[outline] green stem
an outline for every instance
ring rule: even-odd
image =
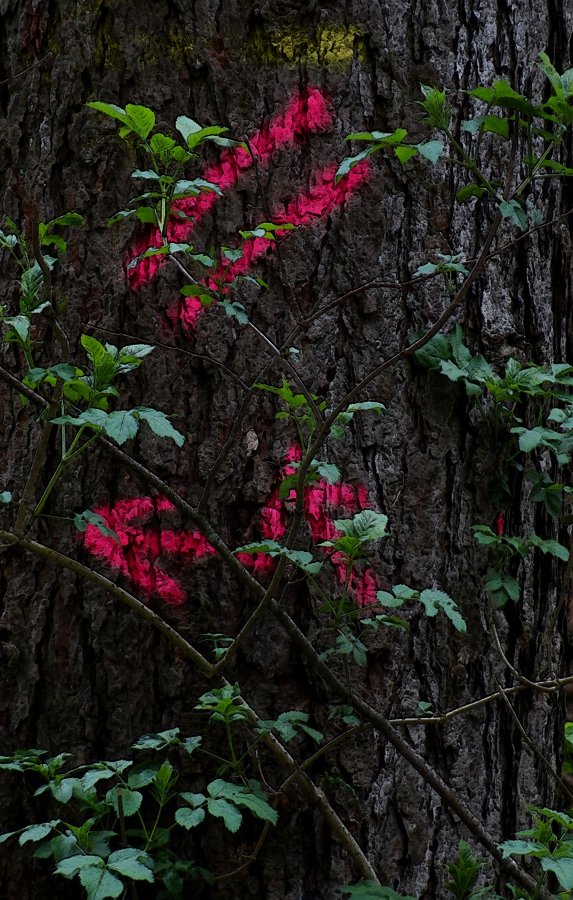
[[[225,722],[225,727],[227,739],[228,744],[231,755],[231,761],[234,769],[238,768],[238,760],[235,751],[232,732],[231,724],[227,718]]]
[[[52,491],[59,480],[66,465],[82,452],[84,451],[94,438],[90,439],[78,450],[75,449],[80,439],[83,432],[87,426],[82,425],[65,455],[61,459],[38,503],[33,512],[33,517],[38,517],[41,513]]]
[[[464,149],[455,138],[449,129],[445,129],[445,133],[450,143],[460,157],[460,163],[470,170],[478,180],[482,182],[487,191],[493,196],[495,195],[495,190],[489,181],[482,173],[478,167],[467,154]]]
[[[537,173],[544,163],[550,154],[555,144],[557,144],[559,140],[553,140],[548,146],[542,155],[533,167],[529,175],[519,186],[513,194],[513,198],[519,197],[520,195],[536,176]]]

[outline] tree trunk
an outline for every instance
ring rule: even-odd
[[[505,76],[517,89],[540,97],[544,80],[533,63],[545,49],[559,71],[567,67],[573,16],[561,4],[469,2],[190,2],[1,2],[2,213],[25,225],[34,209],[42,221],[74,209],[88,217],[54,276],[68,303],[64,321],[79,365],[81,332],[115,344],[161,341],[178,349],[159,349],[125,382],[126,406],[147,405],[178,414],[175,424],[188,438],[182,450],[142,431],[128,451],[195,505],[222,446],[238,420],[227,457],[217,473],[207,512],[211,525],[232,548],[259,538],[280,506],[275,493],[296,436],[289,421],[275,420],[276,397],[260,390],[239,422],[243,390],[270,360],[261,382],[278,386],[282,373],[257,334],[212,307],[200,314],[180,302],[181,274],[173,264],[125,270],[137,238],[131,225],[104,226],[134,192],[130,174],[141,162],[117,137],[115,125],[84,105],[91,100],[149,105],[166,132],[179,115],[228,127],[232,137],[274,142],[199,220],[193,238],[197,249],[238,243],[237,231],[289,216],[301,225],[251,265],[269,289],[244,284],[237,295],[253,323],[279,347],[302,316],[367,282],[405,282],[437,252],[478,256],[490,223],[474,204],[453,206],[452,180],[445,165],[403,167],[390,155],[377,157],[336,197],[330,185],[350,132],[406,127],[413,142],[429,135],[420,114],[419,82],[458,91]],[[388,369],[357,399],[383,401],[387,414],[356,416],[342,441],[328,440],[323,458],[342,472],[343,487],[316,496],[298,546],[308,548],[333,522],[367,505],[388,515],[390,534],[373,561],[377,590],[400,584],[444,589],[467,619],[467,635],[457,634],[446,617],[407,613],[411,630],[383,629],[369,642],[368,668],[348,667],[353,690],[389,719],[415,716],[420,700],[442,713],[516,683],[493,646],[482,585],[488,556],[474,541],[470,526],[504,517],[508,533],[553,535],[539,507],[529,503],[521,474],[513,475],[509,500],[493,495],[498,449],[462,387],[424,370],[410,358]],[[80,762],[119,757],[140,734],[177,726],[187,735],[206,725],[193,708],[208,682],[168,642],[102,590],[18,548],[0,556],[1,752],[32,746],[70,752]],[[98,447],[80,459],[49,502],[53,516],[86,509],[132,510],[131,525],[159,543],[147,574],[141,574],[136,550],[120,570],[58,520],[42,520],[32,536],[118,580],[199,647],[205,632],[237,635],[257,601],[214,554],[168,550],[160,534],[195,531],[173,511],[117,504],[153,496],[148,485]],[[320,759],[310,771],[386,886],[419,898],[445,897],[446,868],[463,836],[489,864],[489,857],[444,800],[379,731],[366,727]],[[510,356],[543,364],[572,360],[570,227],[565,220],[492,259],[456,315],[470,346],[500,370]],[[528,825],[527,804],[557,805],[556,786],[500,700],[435,726],[401,726],[397,730],[498,843]],[[340,303],[294,337],[296,372],[330,408],[371,370],[433,324],[449,302],[440,281],[412,289],[375,286]],[[315,804],[297,787],[279,805],[279,821],[254,864],[208,896],[295,900],[336,897],[336,888],[361,877]],[[330,738],[339,732],[327,719],[330,707],[345,704],[305,661],[277,618],[267,611],[227,675],[263,719],[299,708]],[[561,590],[565,567],[544,557],[527,566],[521,604],[495,614],[508,661],[533,680],[565,673],[565,649],[556,630],[542,659],[544,634]],[[0,388],[5,454],[1,488],[20,496],[42,423],[5,383]],[[6,897],[77,896],[78,885],[48,878],[46,864],[5,843],[0,854],[0,880]],[[523,691],[510,699],[525,730],[557,766],[564,715],[562,695]],[[333,637],[314,597],[297,578],[279,599],[314,645],[324,651]],[[39,803],[9,773],[1,780],[2,831],[15,829],[41,815]],[[251,853],[259,834],[254,828],[229,855],[214,831],[199,845],[200,861],[221,875]],[[548,218],[567,210],[570,190],[546,190]],[[4,259],[4,298],[13,301],[15,271]],[[289,749],[299,761],[313,753],[313,742],[302,738]],[[373,599],[374,582],[355,584],[354,600]],[[271,766],[264,775],[276,787],[289,773]],[[43,486],[57,463],[57,446],[51,443]],[[16,370],[16,352],[5,344],[3,366]],[[336,656],[327,662],[345,682],[345,662]],[[504,222],[499,243],[516,235]],[[1,527],[12,527],[8,508]]]

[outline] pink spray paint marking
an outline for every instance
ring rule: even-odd
[[[259,165],[269,164],[274,152],[296,142],[305,134],[326,131],[332,124],[333,116],[322,93],[317,88],[309,88],[291,101],[285,109],[253,135],[249,141],[252,153],[248,153],[243,147],[237,147],[223,152],[218,162],[206,168],[201,175],[203,179],[214,184],[224,193],[234,188],[242,174],[252,166],[256,160]],[[169,224],[168,237],[171,242],[187,242],[197,223],[214,208],[221,197],[214,192],[205,192],[196,197],[187,198],[174,204],[175,211],[184,213],[189,219],[173,218]],[[128,270],[127,274],[131,289],[136,290],[153,278],[165,260],[156,255],[140,261],[135,267]],[[129,259],[133,259],[151,247],[160,247],[162,242],[159,230],[148,230],[137,239],[132,248]]]
[[[175,531],[161,526],[161,513],[174,510],[170,501],[143,497],[119,501],[112,507],[102,507],[96,510],[119,537],[119,544],[112,538],[101,534],[97,527],[89,524],[83,537],[86,549],[126,577],[148,598],[155,594],[171,605],[181,605],[187,597],[180,582],[162,570],[160,560],[162,556],[177,557],[187,565],[216,552],[199,532]],[[204,170],[202,177],[216,185],[223,193],[235,187],[243,173],[253,165],[255,157],[259,164],[268,164],[276,151],[296,142],[303,135],[327,130],[333,122],[324,94],[312,87],[296,98],[280,113],[250,139],[251,154],[239,147],[224,152],[218,162]],[[329,166],[314,176],[312,188],[291,200],[283,210],[275,211],[273,221],[303,227],[328,216],[364,181],[370,170],[369,162],[363,161],[335,185],[334,178],[336,166]],[[366,489],[345,484],[332,485],[321,481],[306,488],[304,500],[306,518],[314,545],[336,536],[334,519],[350,516],[368,506]],[[198,222],[214,208],[220,197],[217,193],[210,192],[175,203],[175,210],[190,218],[173,218],[169,224],[168,237],[171,242],[187,242]],[[275,247],[275,241],[255,238],[242,244],[243,256],[239,261],[222,263],[215,277],[224,285],[247,273],[255,262]],[[261,515],[262,538],[282,539],[288,527],[288,500],[280,499],[278,486],[265,503]],[[357,605],[366,606],[375,602],[376,582],[371,570],[351,577],[349,590]],[[136,290],[155,276],[164,260],[158,256],[141,260],[126,273],[131,287]],[[191,330],[204,309],[196,298],[185,298],[170,315]],[[273,572],[275,562],[266,554],[239,554],[239,559],[259,576]],[[132,260],[149,248],[162,246],[159,231],[148,231],[135,241],[130,256]],[[330,556],[338,582],[345,583],[345,568],[340,555]],[[300,449],[294,446],[286,456],[282,477],[294,471],[288,464],[300,458]],[[289,230],[275,232],[278,241],[288,235]],[[204,285],[211,288],[217,285],[213,278],[205,280]]]
[[[119,544],[111,537],[103,535],[94,525],[88,525],[84,537],[84,546],[94,556],[105,561],[110,567],[124,576],[148,598],[155,594],[169,605],[182,605],[186,599],[185,591],[179,581],[163,571],[158,564],[161,557],[177,557],[186,566],[203,557],[215,554],[215,550],[199,532],[167,529],[161,526],[161,513],[172,511],[174,506],[166,499],[142,497],[119,501],[112,507],[101,507],[95,510],[119,537]],[[345,483],[331,485],[322,480],[306,488],[304,500],[306,519],[314,545],[337,535],[333,519],[348,517],[368,507],[366,488]],[[277,486],[266,502],[261,513],[261,537],[279,541],[286,535],[289,519],[289,503],[295,496],[281,500]],[[353,574],[349,587],[352,598],[361,607],[376,603],[376,582],[371,570],[360,574]],[[270,575],[276,563],[268,554],[237,554],[240,561],[258,576]],[[300,449],[294,446],[286,456],[280,479],[296,471],[288,464],[300,458]],[[345,568],[339,555],[330,556],[338,582],[344,584]]]
[[[349,174],[336,183],[334,179],[337,166],[330,166],[321,171],[314,179],[315,183],[308,191],[294,198],[284,209],[273,213],[272,219],[274,223],[290,223],[298,227],[307,226],[330,215],[336,207],[342,205],[346,197],[366,179],[370,171],[370,162],[364,161],[353,168]],[[237,276],[247,274],[256,261],[275,248],[275,241],[262,238],[250,238],[242,244],[243,257],[233,263],[226,261],[220,266],[215,276],[204,281],[206,287],[216,291],[218,284],[231,284]],[[178,320],[186,330],[192,330],[205,309],[197,297],[187,297],[176,303],[168,313],[170,319],[174,322]],[[279,230],[275,232],[277,241],[291,234],[289,230]]]

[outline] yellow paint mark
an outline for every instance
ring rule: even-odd
[[[326,25],[319,28],[313,33],[302,28],[258,28],[253,34],[244,54],[255,58],[258,63],[277,65],[296,65],[303,63],[310,67],[325,68],[345,68],[354,58],[364,61],[367,57],[361,29],[356,26]]]

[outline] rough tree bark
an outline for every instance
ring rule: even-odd
[[[129,289],[122,264],[132,232],[104,228],[105,218],[124,206],[133,165],[112,126],[83,105],[90,100],[149,105],[168,126],[182,113],[202,122],[226,124],[234,135],[251,135],[302,89],[319,88],[335,112],[329,130],[301,137],[256,174],[249,171],[197,231],[197,247],[231,242],[239,227],[251,227],[310,186],[312,174],[344,156],[343,136],[363,128],[419,130],[418,82],[463,89],[499,76],[524,89],[543,87],[533,62],[545,49],[559,69],[567,67],[573,16],[566,4],[521,0],[517,3],[437,0],[318,2],[179,2],[0,0],[1,213],[21,222],[36,208],[43,219],[74,209],[88,216],[87,230],[74,239],[59,276],[69,299],[66,327],[77,336],[83,323],[153,340],[154,335],[232,366],[249,383],[261,354],[257,337],[215,312],[201,317],[192,336],[169,332],[165,315],[182,282],[170,266],[136,292]],[[479,584],[487,562],[471,537],[471,525],[504,513],[514,534],[528,527],[518,480],[510,506],[501,511],[491,495],[494,460],[489,436],[471,412],[463,391],[406,363],[397,365],[371,386],[368,396],[388,404],[387,416],[358,419],[346,438],[327,447],[347,483],[366,485],[371,503],[389,516],[392,538],[382,545],[375,565],[381,585],[439,586],[455,598],[468,622],[468,637],[455,635],[448,623],[413,615],[410,632],[384,631],[372,645],[368,672],[351,670],[355,689],[390,718],[412,714],[421,699],[445,711],[513,680],[492,651]],[[176,725],[194,728],[193,704],[204,685],[197,671],[177,657],[169,644],[103,593],[39,560],[10,549],[0,557],[1,751],[31,745],[72,752],[82,761],[121,755],[139,734]],[[487,225],[470,210],[454,211],[443,175],[420,169],[412,179],[397,163],[379,160],[366,183],[330,214],[291,236],[257,266],[270,289],[244,294],[256,324],[279,344],[296,320],[296,303],[304,312],[372,279],[406,282],[433,251],[478,253]],[[320,763],[324,775],[341,776],[354,788],[330,787],[331,802],[362,846],[382,883],[421,898],[442,897],[446,865],[465,830],[422,778],[376,732],[365,730]],[[492,261],[458,316],[472,345],[499,365],[512,354],[541,363],[573,359],[570,228],[565,223],[522,242],[515,252]],[[556,789],[500,704],[492,704],[440,727],[403,729],[404,737],[436,770],[498,841],[525,825],[527,802],[554,803]],[[189,441],[181,452],[143,435],[135,444],[141,459],[193,503],[240,407],[241,394],[235,382],[210,362],[161,351],[129,381],[128,403],[147,401],[178,414]],[[400,349],[412,333],[434,322],[446,303],[435,284],[416,292],[372,288],[334,309],[300,337],[300,372],[315,393],[335,400],[380,361]],[[335,897],[335,888],[357,876],[309,800],[293,791],[259,861],[233,882],[225,882],[212,896],[296,900]],[[257,537],[260,508],[276,486],[282,459],[293,439],[267,396],[252,405],[213,492],[208,515],[231,547]],[[319,721],[328,689],[308,669],[270,614],[257,627],[256,639],[241,650],[236,673],[246,696],[269,718],[284,709],[305,708]],[[205,632],[236,633],[254,602],[217,561],[208,558],[191,566],[166,559],[161,564],[184,585],[188,598],[176,613],[155,596],[150,602],[191,638]],[[557,567],[546,563],[527,572],[523,615],[508,608],[502,640],[510,660],[528,677],[546,676],[537,655],[561,583]],[[53,511],[101,506],[148,493],[146,486],[96,448],[53,499]],[[8,386],[2,384],[3,489],[21,490],[39,425]],[[561,697],[523,693],[514,704],[523,725],[555,761],[564,717]],[[78,895],[46,879],[44,867],[2,847],[0,881],[6,898]],[[19,827],[31,809],[11,778],[1,780],[2,830]],[[290,590],[288,604],[304,632],[318,642],[319,621],[304,590]],[[69,530],[51,522],[38,527],[39,539],[93,564]],[[563,192],[548,193],[548,210],[558,215],[571,199]],[[563,675],[565,650],[556,636],[550,668]],[[4,295],[10,297],[12,270],[3,271]],[[548,527],[536,511],[536,531]]]

